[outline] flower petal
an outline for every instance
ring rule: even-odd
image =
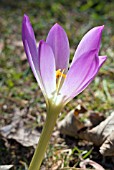
[[[45,96],[46,96],[45,94],[45,90],[43,86],[39,70],[40,69],[39,64],[39,59],[38,50],[36,46],[36,42],[34,34],[34,32],[30,23],[29,18],[27,15],[24,15],[22,25],[22,38],[25,51],[30,65],[34,75],[44,95]],[[40,44],[39,45],[40,47]]]
[[[34,65],[36,70],[39,70],[38,61],[38,54],[36,44],[35,35],[34,37],[34,32],[30,23],[29,17],[26,15],[24,15],[22,25],[22,38],[24,46],[25,51],[28,59],[29,59],[30,62],[31,60],[31,59],[28,58],[31,57],[32,57],[32,59]],[[28,55],[28,48],[29,50],[29,51],[31,55],[32,56]],[[30,65],[31,67],[31,62]]]
[[[56,79],[55,64],[55,60],[53,52],[51,48],[47,43],[42,41],[39,49],[40,63],[40,73],[44,88],[48,98],[51,98],[53,94],[56,90]]]
[[[78,58],[74,64],[73,64],[69,70],[65,81],[60,92],[65,97],[64,99],[66,103],[68,102],[77,95],[78,95],[81,88],[85,84],[90,80],[91,80],[94,74],[95,76],[97,72],[99,67],[99,59],[97,55],[96,57],[96,50],[94,50],[92,51],[84,54],[79,58]]]
[[[88,81],[86,78],[86,82],[82,83],[82,84],[78,90],[77,93],[77,95],[83,91],[92,81],[94,79],[100,68],[106,60],[108,58],[105,56],[99,56],[99,66],[97,70],[96,69],[96,74],[94,71],[94,73],[91,78],[92,79],[88,79]]]
[[[101,67],[106,60],[107,58],[107,56],[99,56],[99,67]]]
[[[82,39],[78,46],[76,51],[71,65],[81,56],[85,53],[86,53],[93,50],[97,50],[97,54],[99,51],[101,39],[102,31],[104,27],[105,26],[99,26],[97,27],[96,27],[92,29],[88,32],[87,32],[83,38]]]
[[[51,29],[49,32],[48,36],[47,37],[46,41],[51,47],[53,51],[55,59],[56,66],[56,70],[61,69],[63,70],[64,68],[67,72],[69,60],[70,51],[69,48],[69,43],[68,38],[64,30],[59,24],[55,24]]]

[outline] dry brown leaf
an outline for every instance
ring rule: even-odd
[[[92,142],[96,145],[100,146],[100,153],[105,156],[114,156],[114,112],[112,112],[112,113],[108,118],[103,121],[97,126],[90,130],[86,131],[80,132],[79,137],[83,139],[85,139]]]
[[[0,170],[8,170],[12,168],[14,166],[12,165],[0,165]]]
[[[91,169],[86,168],[87,169],[82,168],[78,168],[70,167],[67,167],[59,169],[62,170],[89,170]],[[96,169],[92,169],[91,170],[95,170]]]
[[[104,115],[100,113],[96,113],[92,111],[90,111],[89,114],[88,118],[90,121],[92,125],[92,127],[94,127],[98,125],[98,124],[104,120],[105,120],[105,116]]]
[[[75,115],[79,115],[80,113],[84,113],[88,110],[82,105],[80,104],[79,103],[75,109],[74,115],[75,113]]]
[[[58,127],[60,131],[61,134],[63,134],[71,136],[77,138],[75,137],[79,134],[77,134],[82,128],[93,127],[97,125],[102,121],[105,119],[103,115],[100,113],[96,113],[91,111],[89,112],[88,113],[85,107],[79,104],[76,108],[77,109],[74,109],[68,113],[66,117],[64,119],[58,123]],[[85,121],[80,121],[82,119]],[[85,114],[85,116],[82,115]],[[84,120],[83,118],[84,116]]]
[[[74,113],[75,113],[75,110],[73,110],[68,114],[67,115],[62,121],[58,122],[58,127],[60,131],[60,133],[71,136],[75,137],[74,136],[76,137],[77,136],[77,132],[84,127],[83,123],[80,122],[77,118]]]
[[[78,117],[74,115],[75,111],[76,110],[72,110],[61,122],[59,122],[58,126],[60,130],[60,133],[71,136],[76,138],[78,137],[82,139],[87,140],[94,143],[95,145],[100,146],[101,146],[100,149],[101,154],[103,154],[105,156],[114,156],[114,112],[112,112],[112,113],[108,118],[103,121],[98,125],[90,130],[87,130],[87,127],[85,131],[84,127],[85,127],[83,123],[79,121]]]
[[[35,129],[33,130],[27,128],[23,126],[23,128],[19,128],[16,133],[10,132],[10,134],[6,137],[9,139],[14,139],[15,140],[23,146],[27,147],[34,146],[34,148],[36,144],[37,145],[40,135],[40,133],[36,130]]]
[[[109,135],[105,141],[101,146],[100,149],[100,153],[105,156],[114,156],[114,131],[112,131],[110,135]]]
[[[33,129],[31,125],[31,127],[26,124],[26,121],[28,120],[24,120],[28,118],[25,118],[25,119],[22,117],[24,113],[21,111],[17,110],[12,119],[12,120],[11,124],[5,126],[1,128],[0,129],[0,133],[4,138],[9,139],[13,139],[15,140],[23,146],[28,147],[32,146],[35,147],[38,142],[38,140],[40,136],[40,132],[38,132],[34,127]]]
[[[93,128],[90,130],[84,132],[81,134],[80,132],[80,137],[90,141],[94,143],[94,144],[99,146],[102,145],[107,138],[114,130],[114,111],[108,118],[103,121],[97,126]]]
[[[60,165],[62,164],[62,160],[58,160],[57,162],[53,164],[51,168],[52,170],[56,170],[60,169]]]
[[[80,167],[84,169],[85,170],[86,170],[86,165],[90,164],[88,165],[90,165],[97,170],[105,170],[102,166],[95,162],[89,159],[86,159],[80,162]]]

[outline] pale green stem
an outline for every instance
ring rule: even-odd
[[[53,130],[57,119],[59,112],[60,114],[60,109],[54,108],[52,106],[49,110],[48,108],[46,121],[41,135],[41,136],[34,154],[28,170],[39,170],[44,156],[47,146],[51,136]]]

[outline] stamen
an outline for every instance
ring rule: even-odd
[[[64,70],[61,72],[61,69],[58,69],[56,72],[56,78],[57,78],[61,77],[66,78],[66,74],[63,74]]]
[[[64,74],[64,70],[65,72],[64,68],[61,72],[61,69],[58,69],[56,72],[56,90],[57,94],[58,94],[61,87],[63,83],[65,78],[66,78],[66,74]]]

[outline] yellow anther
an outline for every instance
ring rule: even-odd
[[[56,78],[57,78],[61,77],[66,78],[66,74],[62,74],[64,73],[60,71],[62,70],[60,69],[59,68],[56,72]]]

